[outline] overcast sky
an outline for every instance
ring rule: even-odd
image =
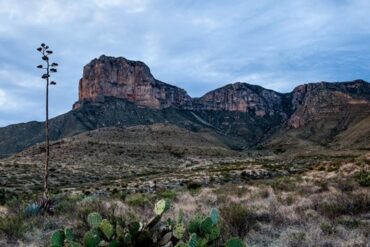
[[[132,60],[140,60],[148,64],[154,76],[158,79],[185,89],[192,96],[200,96],[208,91],[232,82],[241,81],[259,85],[282,92],[289,92],[298,84],[321,81],[343,81],[361,78],[370,81],[370,0],[364,0],[265,0],[254,1],[242,0],[206,1],[200,0],[43,0],[0,0],[0,125],[44,119],[44,84],[36,67],[40,59],[36,49],[41,42],[47,42],[55,52],[53,59],[60,64],[59,73],[54,77],[58,84],[51,90],[51,115],[55,116],[70,110],[77,97],[78,81],[82,74],[82,67],[92,59],[101,55],[122,56]]]

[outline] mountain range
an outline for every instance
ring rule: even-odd
[[[157,125],[165,129],[171,126],[179,132],[177,128],[184,129],[191,135],[206,133],[212,135],[213,141],[204,143],[211,146],[217,141],[217,146],[234,150],[245,150],[266,149],[284,152],[293,150],[329,148],[338,149],[370,149],[370,84],[363,80],[357,80],[345,82],[323,82],[303,84],[288,93],[280,93],[259,86],[241,82],[236,82],[214,90],[198,98],[191,98],[185,90],[155,79],[147,65],[142,62],[129,60],[122,57],[112,57],[103,55],[94,59],[83,68],[83,75],[79,83],[79,97],[72,110],[50,120],[50,138],[55,141],[65,138],[77,137],[83,133],[100,129],[114,129],[145,125]],[[10,156],[36,144],[44,142],[44,123],[33,121],[0,128],[0,157]]]

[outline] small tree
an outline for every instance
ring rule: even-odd
[[[51,73],[56,73],[58,64],[56,62],[51,63],[49,57],[54,51],[50,50],[48,45],[42,43],[40,47],[36,50],[42,54],[42,60],[44,61],[44,65],[39,65],[36,67],[45,71],[41,78],[46,81],[46,104],[45,106],[46,110],[45,131],[46,153],[44,171],[44,191],[43,198],[47,201],[49,198],[48,187],[49,165],[49,157],[50,151],[49,153],[50,148],[49,143],[49,85],[56,85],[56,81],[50,81]]]

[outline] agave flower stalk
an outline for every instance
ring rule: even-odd
[[[44,65],[41,64],[36,67],[45,71],[44,72],[41,77],[41,78],[45,80],[46,84],[46,97],[45,112],[46,116],[45,125],[45,133],[46,153],[44,171],[44,191],[43,195],[44,199],[48,200],[49,196],[48,188],[49,166],[50,153],[49,136],[49,85],[56,85],[56,81],[50,81],[51,73],[56,73],[57,71],[58,64],[54,62],[52,64],[50,61],[50,57],[53,53],[53,51],[49,49],[49,46],[43,43],[36,50],[41,53],[42,57],[40,58],[44,61]]]

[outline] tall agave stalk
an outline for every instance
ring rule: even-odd
[[[54,52],[48,48],[50,47],[43,43],[36,50],[41,53],[43,57],[41,57],[45,64],[38,65],[37,68],[44,70],[44,72],[41,78],[46,81],[46,98],[45,111],[46,115],[45,126],[45,135],[46,149],[46,153],[44,171],[44,189],[43,198],[48,200],[49,196],[48,188],[49,166],[50,147],[49,142],[49,85],[56,85],[56,81],[50,81],[51,73],[56,73],[57,71],[56,67],[59,65],[55,62],[51,63],[49,56]]]

